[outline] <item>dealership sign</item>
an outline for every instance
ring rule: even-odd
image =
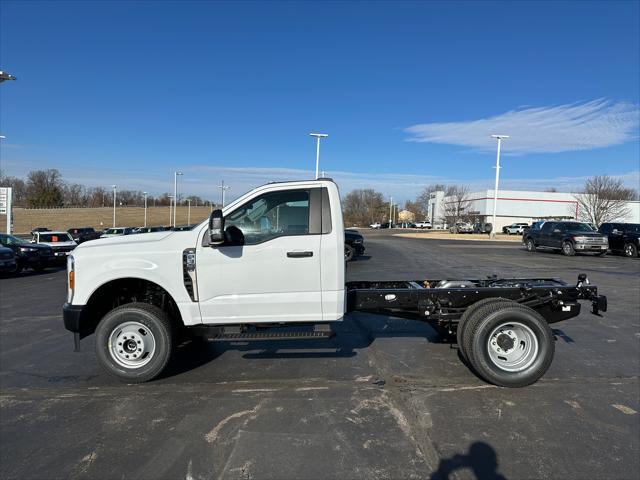
[[[6,231],[9,235],[11,233],[11,229],[12,221],[11,217],[12,211],[12,187],[0,187],[0,215],[6,215],[6,220],[7,222],[6,227]]]

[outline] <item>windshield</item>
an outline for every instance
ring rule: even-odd
[[[0,244],[5,245],[29,245],[29,243],[23,240],[13,236],[5,234],[0,234]]]
[[[585,223],[569,223],[571,224],[566,224],[566,227],[567,231],[584,232],[594,232],[594,229],[589,225]]]
[[[39,234],[39,241],[42,242],[53,243],[73,241],[72,237],[67,233],[56,233],[50,234]]]

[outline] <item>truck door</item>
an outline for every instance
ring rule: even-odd
[[[322,321],[322,311],[320,255],[321,202],[312,200],[321,198],[319,189],[286,189],[264,193],[252,198],[225,214],[225,230],[229,237],[235,237],[235,242],[218,246],[199,246],[196,254],[199,303],[203,323],[255,323],[289,321]]]
[[[542,226],[540,230],[539,239],[539,245],[541,246],[548,247],[552,246],[552,239],[553,231],[556,227],[557,223],[555,222],[545,222]]]

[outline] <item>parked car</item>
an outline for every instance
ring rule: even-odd
[[[373,229],[379,229],[381,228],[381,224],[378,222],[374,222],[376,223],[371,224],[369,227]]]
[[[422,229],[431,229],[432,227],[432,226],[431,222],[427,221],[424,221],[420,222],[416,222],[415,224],[415,228]]]
[[[15,272],[17,264],[15,253],[12,249],[2,246],[0,246],[0,273],[11,273]]]
[[[459,222],[449,228],[449,232],[452,233],[473,233],[474,231],[474,226],[467,222]]]
[[[492,224],[487,222],[478,222],[473,225],[473,233],[480,234],[490,234],[492,229]]]
[[[396,224],[394,223],[384,222],[386,223],[381,224],[380,229],[396,228]]]
[[[50,229],[46,227],[36,227],[32,229],[30,233],[33,234],[37,232],[43,232],[50,231]]]
[[[356,256],[363,255],[365,251],[364,240],[363,236],[359,232],[355,230],[349,229],[345,229],[345,261],[350,261]]]
[[[31,243],[36,244],[46,245],[52,248],[56,261],[53,262],[56,264],[66,264],[66,257],[77,245],[69,233],[62,231],[48,231],[46,232],[37,232],[33,233]]]
[[[567,256],[573,256],[577,252],[590,252],[602,256],[606,255],[609,247],[607,237],[599,232],[593,230],[591,226],[584,222],[554,221],[545,221],[541,228],[532,228],[523,237],[523,242],[527,250],[532,252],[539,248],[546,248],[560,251]]]
[[[77,244],[80,244],[86,241],[93,240],[97,239],[101,237],[101,232],[97,232],[94,228],[90,227],[75,227],[67,230],[67,233],[69,233]]]
[[[113,228],[109,228],[104,231],[100,238],[107,238],[116,236],[129,235],[133,234],[133,228],[129,227],[117,227]]]
[[[33,244],[11,235],[5,234],[0,234],[0,244],[5,247],[10,248],[14,253],[16,257],[16,269],[11,273],[18,273],[25,268],[30,268],[36,271],[41,271],[49,266],[53,263],[54,255],[53,249],[46,245]]]
[[[196,225],[194,224],[190,225],[182,225],[176,226],[171,229],[173,231],[189,231],[193,229]]]
[[[529,227],[528,223],[514,223],[503,228],[503,232],[507,234],[508,235],[522,235],[525,227]]]
[[[161,226],[154,226],[152,227],[140,227],[136,229],[134,233],[138,234],[141,233],[148,233],[164,231],[166,230],[165,227]]]
[[[397,229],[398,228],[415,228],[415,224],[411,222],[400,222],[396,224]]]
[[[637,257],[640,251],[640,245],[639,241],[640,233],[640,224],[628,223],[602,223],[598,231],[608,237],[609,247],[613,253],[621,253],[628,257]]]

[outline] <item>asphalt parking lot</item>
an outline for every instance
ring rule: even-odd
[[[602,317],[591,316],[585,303],[581,316],[553,326],[558,339],[555,359],[547,375],[532,387],[506,390],[483,383],[460,362],[456,348],[442,342],[427,325],[406,320],[362,314],[352,315],[334,329],[338,334],[330,340],[301,342],[211,343],[204,346],[185,345],[178,353],[170,373],[158,381],[141,385],[123,385],[102,372],[95,361],[91,337],[83,342],[81,353],[73,353],[71,335],[62,328],[61,308],[65,295],[63,270],[0,279],[0,478],[24,479],[85,478],[147,479],[271,478],[566,479],[637,479],[640,474],[640,260],[620,257],[563,256],[552,253],[526,253],[518,243],[505,243],[398,238],[383,232],[364,232],[368,255],[348,264],[348,280],[378,280],[498,276],[558,277],[573,282],[582,271],[609,297],[609,311]]]

